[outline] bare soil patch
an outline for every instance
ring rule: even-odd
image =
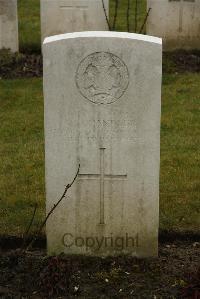
[[[190,73],[200,72],[200,51],[197,50],[191,51],[178,50],[178,51],[171,52],[165,53],[163,55],[163,71],[169,73],[178,72],[176,73],[192,72]]]
[[[33,77],[42,77],[42,55],[36,54],[28,54],[18,53],[14,54],[6,50],[0,50],[0,78],[3,79],[28,78]],[[163,53],[163,69],[164,73],[173,73],[196,72],[200,72],[200,51],[174,51],[176,52]]]
[[[0,50],[0,78],[3,79],[13,79],[22,78],[41,77],[42,75],[42,57],[41,55],[33,54],[26,54],[18,53],[14,54],[7,50]]]
[[[0,257],[0,299],[17,298],[31,298],[35,299],[42,298],[131,298],[200,298],[200,245],[199,238],[181,238],[175,240],[173,234],[170,241],[169,236],[162,239],[160,243],[158,259],[138,259],[130,257],[102,258],[96,258],[77,256],[70,256],[61,255],[57,257],[47,257],[44,249],[35,249],[31,252],[21,253],[19,249],[6,250],[1,250]],[[45,243],[38,242],[38,244],[44,246]]]

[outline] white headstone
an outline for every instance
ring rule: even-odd
[[[106,20],[106,15],[108,18],[109,10],[109,0],[104,0],[104,7],[103,6],[102,0],[41,0],[41,22],[42,42],[45,37],[60,34],[72,32],[101,30],[108,30],[108,26]],[[105,15],[104,8],[107,14]]]
[[[147,0],[147,9],[151,8],[147,22],[147,34],[163,38],[163,45],[165,50],[186,49],[186,50],[193,49],[200,49],[200,0]]]
[[[68,191],[67,196],[51,216],[47,224],[48,253],[82,254],[102,256],[106,255],[129,254],[136,256],[157,256],[157,251],[159,184],[160,132],[161,88],[161,58],[162,48],[160,39],[136,34],[109,32],[83,32],[56,36],[45,39],[43,48],[44,58],[45,131],[46,179],[47,213],[60,197],[66,185],[71,182],[80,164],[79,174],[74,184]]]
[[[17,4],[17,0],[0,0],[0,49],[4,48],[9,49],[13,52],[17,52],[19,48],[18,41],[18,25]]]

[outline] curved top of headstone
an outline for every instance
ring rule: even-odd
[[[85,32],[79,32],[69,33],[51,36],[46,38],[45,39],[43,43],[44,45],[47,44],[60,41],[62,40],[80,38],[87,38],[91,37],[96,38],[100,37],[104,38],[108,37],[109,38],[120,38],[129,39],[147,42],[153,43],[157,44],[162,45],[162,39],[157,37],[146,35],[132,33],[124,32],[104,31],[87,31]]]

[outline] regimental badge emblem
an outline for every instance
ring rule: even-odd
[[[91,54],[82,60],[79,65],[77,69],[76,76],[76,84],[79,91],[85,98],[92,102],[96,104],[110,104],[116,101],[123,95],[127,88],[129,83],[129,76],[128,69],[124,62],[117,56],[111,53],[105,52],[96,52]]]

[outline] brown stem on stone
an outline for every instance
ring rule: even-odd
[[[149,16],[149,14],[151,10],[151,9],[150,7],[147,13],[143,23],[140,30],[139,31],[140,35],[143,31],[144,27],[146,24],[147,20]]]
[[[106,20],[109,30],[110,32],[111,29],[108,17],[105,6],[104,1],[105,0],[102,0],[102,4],[104,13]]]
[[[112,30],[115,30],[116,26],[116,22],[118,13],[119,0],[115,0],[115,8],[113,21]]]
[[[127,32],[130,32],[130,0],[128,0],[127,7]]]
[[[68,190],[74,183],[79,173],[80,168],[80,164],[79,163],[78,169],[74,178],[71,183],[66,186],[64,191],[62,195],[56,204],[54,204],[54,205],[49,212],[42,223],[41,224],[37,232],[34,237],[28,245],[26,249],[27,250],[29,250],[33,245],[33,244],[36,240],[38,236],[41,232],[47,221],[50,216],[61,202],[65,197]]]

